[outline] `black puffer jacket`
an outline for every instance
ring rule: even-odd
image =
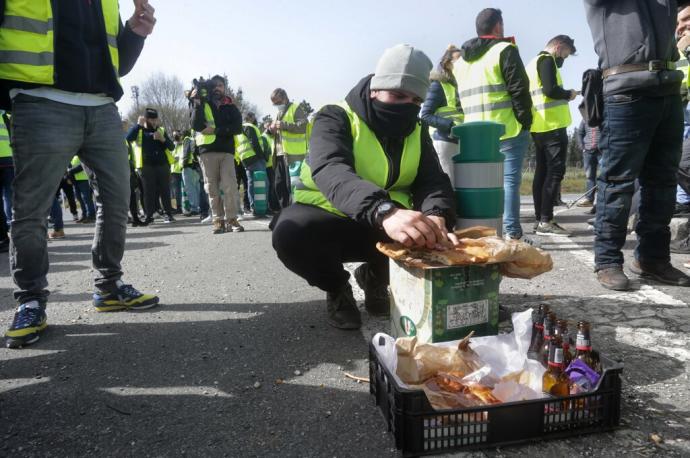
[[[532,102],[529,89],[529,79],[525,70],[523,62],[516,47],[510,46],[501,51],[499,63],[503,77],[506,83],[507,90],[511,97],[513,110],[515,117],[525,130],[529,131],[532,123]],[[506,39],[475,37],[462,45],[463,54],[461,58],[467,62],[471,62],[479,59],[494,45]],[[463,82],[458,80],[458,84],[462,91]]]
[[[346,113],[341,107],[334,105],[326,105],[315,117],[307,160],[312,172],[315,183],[333,205],[351,218],[363,224],[375,226],[374,211],[379,204],[390,199],[388,192],[374,184],[361,178],[355,173],[354,166],[353,139],[349,119]],[[449,230],[453,227],[455,220],[455,201],[452,187],[448,177],[442,170],[429,136],[427,126],[422,124],[421,155],[418,173],[411,189],[415,209],[427,214],[434,214],[444,216]],[[394,138],[381,137],[371,119],[372,108],[370,96],[371,74],[360,81],[346,97],[346,101],[352,109],[372,130],[376,135],[390,161],[390,183],[394,183],[399,176],[404,137]]]

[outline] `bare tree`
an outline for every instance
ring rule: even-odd
[[[140,107],[139,111],[133,106],[127,116],[128,121],[136,124],[138,116],[143,115],[144,108],[148,107],[156,109],[166,130],[170,132],[175,129],[186,129],[190,127],[190,123],[188,102],[185,96],[183,83],[179,77],[175,75],[167,75],[161,72],[152,75],[140,85],[139,95],[140,103]]]

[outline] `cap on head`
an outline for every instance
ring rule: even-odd
[[[421,51],[409,45],[400,44],[385,50],[377,64],[375,72],[370,84],[370,90],[400,90],[408,92],[424,100],[430,84],[429,75],[433,65],[430,59]]]
[[[152,108],[146,108],[145,113],[145,118],[150,119],[154,119],[158,118],[158,111]]]

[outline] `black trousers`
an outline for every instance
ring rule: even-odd
[[[678,182],[681,187],[686,193],[690,194],[690,137],[689,139],[685,139],[683,143],[681,160],[680,160],[678,172]]]
[[[139,196],[141,203],[143,209],[144,207],[144,199],[143,186],[141,180],[139,176],[133,168],[130,168],[130,201],[129,206],[131,217],[134,222],[139,222],[140,220],[139,208],[137,200],[137,189],[139,189]]]
[[[172,217],[173,212],[170,195],[170,169],[168,165],[155,165],[157,166],[144,165],[141,170],[141,177],[143,186],[145,206],[145,211],[148,219],[152,218],[158,206],[159,198],[162,203],[165,214]]]
[[[344,262],[368,262],[369,272],[374,275],[378,282],[388,284],[389,280],[388,259],[375,248],[376,241],[391,241],[383,231],[374,229],[358,223],[348,218],[338,216],[317,207],[296,203],[282,210],[271,223],[273,246],[279,258],[287,268],[304,279],[311,285],[328,292],[339,292],[349,279],[349,274],[343,267]]]
[[[275,172],[273,167],[268,167],[266,170],[268,182],[267,190],[268,194],[268,206],[269,210],[276,212],[280,210],[280,206],[278,200],[275,190]]]
[[[566,129],[562,128],[553,131],[541,133],[531,133],[536,149],[536,165],[532,189],[536,219],[547,223],[553,219],[554,200],[558,197],[561,182],[565,173],[568,141]]]
[[[274,187],[279,206],[281,208],[285,208],[290,205],[291,197],[291,183],[287,158],[287,156],[276,156],[274,163],[274,172],[275,174]]]
[[[248,211],[250,210],[250,203],[248,193],[248,183],[247,179],[246,170],[241,162],[239,165],[236,161],[235,166],[236,178],[238,186],[238,192],[240,188],[241,183],[243,191],[242,198],[243,210]]]
[[[74,190],[73,186],[68,181],[67,177],[63,177],[61,181],[60,186],[58,192],[58,194],[61,189],[63,191],[67,200],[70,212],[73,216],[77,214],[77,208]]]

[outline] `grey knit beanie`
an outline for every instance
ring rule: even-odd
[[[404,90],[424,99],[430,84],[429,75],[433,65],[431,61],[423,52],[405,44],[400,44],[385,50],[377,64],[375,72],[370,84],[371,90]]]

